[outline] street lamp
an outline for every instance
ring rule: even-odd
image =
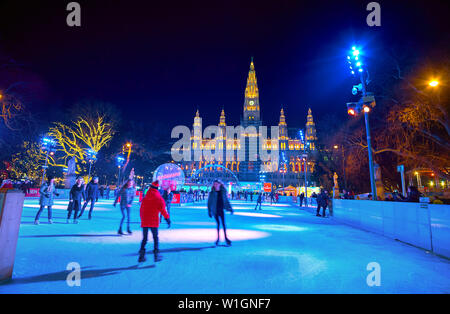
[[[116,163],[118,167],[118,175],[117,186],[121,185],[120,184],[120,170],[123,165],[124,165],[125,159],[122,155],[118,155],[116,158]]]
[[[308,149],[310,148],[309,145],[310,143],[306,140],[305,139],[304,135],[303,130],[300,130],[299,132],[299,136],[303,145],[303,154],[302,154],[300,159],[303,164],[304,180],[305,200],[305,204],[307,204],[307,198],[308,200],[307,191],[307,170],[308,172],[307,163],[307,156],[308,158],[307,151],[307,147]]]
[[[86,153],[87,159],[89,163],[88,181],[88,182],[90,181],[91,167],[93,163],[97,160],[97,152],[94,150],[90,148],[86,150]]]
[[[362,96],[358,103],[347,103],[347,111],[349,115],[355,116],[362,112],[365,118],[366,131],[368,150],[369,166],[371,187],[373,198],[373,200],[377,200],[376,186],[375,181],[373,160],[371,142],[369,119],[369,113],[376,104],[373,94],[367,92],[366,86],[368,83],[368,74],[367,70],[364,70],[363,63],[360,59],[360,50],[355,46],[353,46],[350,54],[347,58],[351,71],[352,75],[355,75],[354,67],[356,66],[360,75],[360,84],[353,86],[352,92],[355,96],[361,91]]]
[[[45,180],[46,171],[48,167],[48,158],[49,154],[53,155],[55,150],[56,145],[56,141],[52,138],[48,136],[44,136],[41,141],[41,149],[44,151],[46,151],[46,154],[45,163],[43,167],[43,172],[42,183],[40,184],[43,184]]]
[[[439,84],[440,83],[436,80],[433,80],[429,82],[429,86],[433,87],[437,87]]]

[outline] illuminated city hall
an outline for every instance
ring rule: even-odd
[[[210,183],[217,178],[225,182],[237,181],[242,182],[270,182],[274,186],[279,188],[290,186],[303,186],[305,178],[305,165],[309,175],[314,172],[314,162],[310,157],[310,153],[316,151],[316,131],[311,109],[308,110],[306,125],[304,131],[297,128],[288,130],[284,109],[281,109],[278,126],[279,130],[278,141],[270,140],[270,126],[267,127],[267,138],[262,144],[264,150],[278,149],[279,156],[276,167],[272,161],[262,161],[258,154],[260,142],[255,145],[249,145],[251,136],[259,136],[259,134],[247,134],[241,138],[235,138],[227,141],[226,132],[227,126],[225,112],[222,108],[218,125],[221,130],[222,135],[214,138],[203,138],[198,134],[202,134],[202,119],[198,109],[194,120],[190,144],[192,157],[190,161],[183,161],[180,165],[185,172],[186,177],[193,182]],[[252,59],[245,89],[245,97],[240,124],[245,129],[252,126],[258,130],[263,125],[255,67]],[[203,155],[199,161],[194,161],[194,150],[199,148],[210,150],[220,149],[225,156],[225,150],[233,150],[235,154],[232,160],[225,158],[216,158]],[[245,157],[243,161],[236,158],[237,154],[242,148]],[[276,144],[280,147],[270,147]],[[244,139],[247,143],[240,143]]]

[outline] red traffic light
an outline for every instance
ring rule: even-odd
[[[349,108],[348,110],[348,114],[354,116],[356,115],[356,113],[354,109],[353,108]]]

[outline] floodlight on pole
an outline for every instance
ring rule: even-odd
[[[374,166],[373,161],[371,141],[369,119],[369,113],[375,105],[375,100],[372,94],[367,93],[366,85],[369,83],[364,79],[365,74],[368,75],[363,67],[363,62],[358,59],[360,59],[361,51],[357,46],[352,46],[350,54],[347,58],[352,75],[356,75],[353,69],[353,61],[358,69],[361,83],[359,85],[353,86],[352,92],[354,96],[361,91],[362,97],[358,103],[347,103],[347,111],[349,115],[354,116],[360,113],[364,113],[365,119],[366,131],[368,150],[369,167],[371,187],[373,200],[377,200],[376,185],[375,186]]]

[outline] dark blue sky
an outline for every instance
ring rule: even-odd
[[[258,80],[262,118],[267,125],[277,124],[281,105],[285,108],[288,126],[304,126],[307,109],[311,107],[316,120],[327,113],[332,112],[345,119],[346,113],[345,103],[350,100],[352,81],[345,62],[347,50],[355,41],[366,46],[369,67],[377,68],[381,55],[391,46],[401,47],[404,43],[415,43],[417,51],[425,53],[440,41],[448,26],[448,6],[435,1],[378,1],[381,5],[381,27],[368,27],[366,23],[366,5],[371,1],[240,1],[178,2],[170,1],[78,1],[82,8],[82,28],[71,28],[66,25],[66,5],[71,1],[31,1],[16,0],[0,2],[0,52],[14,59],[44,82],[45,92],[32,104],[34,110],[44,113],[58,106],[67,106],[78,100],[92,98],[113,103],[123,110],[124,119],[141,121],[161,121],[170,125],[191,124],[197,107],[207,124],[217,123],[222,106],[226,111],[228,124],[238,124],[244,99],[244,91],[250,60],[253,55]]]

